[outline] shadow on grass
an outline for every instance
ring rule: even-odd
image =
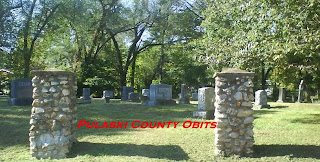
[[[276,106],[272,107],[269,108],[273,109],[276,108],[275,109],[288,108],[288,106]]]
[[[309,114],[309,116],[304,118],[295,119],[290,122],[295,123],[310,124],[320,124],[320,114]],[[320,151],[319,152],[320,154]]]
[[[254,110],[254,114],[255,118],[258,116],[260,116],[266,114],[272,114],[277,112],[279,111],[269,110],[271,109],[265,110],[260,109],[258,110]]]
[[[153,145],[149,145],[141,144],[143,145],[130,144],[126,144],[122,143],[118,144],[107,144],[95,143],[83,142],[79,142],[74,145],[71,152],[69,156],[71,158],[76,157],[77,155],[81,155],[104,156],[141,156],[151,158],[163,159],[176,160],[188,160],[189,158],[187,154],[179,147],[181,146],[173,145],[161,145],[157,146]]]
[[[254,145],[254,152],[255,150],[254,157],[258,158],[265,157],[285,156],[288,156],[298,158],[311,158],[320,159],[320,146],[310,145]]]

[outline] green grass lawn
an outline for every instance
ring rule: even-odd
[[[100,122],[111,121],[127,121],[131,122],[135,120],[148,121],[173,121],[180,122],[178,128],[140,129],[133,129],[128,127],[127,129],[87,129],[83,126],[77,131],[79,143],[74,146],[68,158],[60,161],[174,161],[178,160],[189,161],[286,161],[294,160],[295,161],[313,161],[320,160],[320,104],[316,104],[270,103],[273,108],[269,109],[255,110],[254,133],[255,142],[254,151],[254,156],[250,158],[242,158],[235,156],[224,158],[214,156],[214,129],[207,128],[195,129],[190,128],[188,129],[183,128],[181,123],[187,120],[198,121],[205,121],[192,118],[192,112],[197,109],[196,103],[185,105],[150,107],[144,105],[132,103],[121,103],[116,100],[112,100],[110,104],[106,104],[100,99],[94,99],[91,104],[78,104],[78,120],[96,121]],[[33,160],[29,152],[28,129],[31,110],[31,106],[8,106],[5,98],[0,98],[0,161],[29,161]]]

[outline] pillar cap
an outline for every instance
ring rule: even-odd
[[[238,69],[234,69],[230,68],[228,69],[226,69],[220,72],[216,72],[213,77],[216,78],[214,77],[225,76],[227,75],[228,76],[236,75],[235,76],[246,74],[244,75],[253,76],[254,74],[254,72],[250,72]]]

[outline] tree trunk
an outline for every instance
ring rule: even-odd
[[[135,68],[136,60],[134,59],[131,66],[132,66],[131,75],[130,77],[131,87],[134,87],[134,82]]]
[[[31,55],[31,51],[30,51],[27,49],[25,49],[24,52],[24,78],[29,78],[30,73],[30,69]]]
[[[264,64],[262,61],[261,72],[261,89],[264,90],[266,89],[266,81],[265,68]]]

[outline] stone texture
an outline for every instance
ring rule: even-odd
[[[254,73],[236,70],[237,71],[230,71],[218,73],[215,74],[216,85],[215,90],[216,100],[214,104],[215,106],[215,120],[217,123],[217,127],[215,130],[215,144],[216,148],[215,153],[222,156],[229,156],[234,154],[241,156],[252,155],[253,151],[253,145],[254,141],[253,134],[253,113],[251,101],[253,101],[253,91],[252,89],[253,85],[252,81]]]
[[[285,99],[286,93],[285,95],[286,91],[284,87],[280,87],[279,90],[279,96],[277,102],[283,103],[284,101],[285,103]]]
[[[173,105],[177,103],[173,100],[172,99],[172,87],[171,85],[163,84],[157,84],[153,85],[150,85],[150,98],[147,104],[148,106],[163,105]]]
[[[191,97],[193,101],[198,101],[198,93],[192,93]]]
[[[148,89],[142,89],[142,96],[145,96],[150,97],[150,90]]]
[[[199,88],[198,93],[198,111],[194,111],[193,113],[193,117],[195,118],[210,119],[214,119],[214,113],[215,91],[213,87],[202,87],[204,88]]]
[[[141,102],[140,97],[139,98],[140,94],[139,93],[131,92],[130,92],[128,97],[128,101],[131,102]]]
[[[108,96],[110,98],[114,98],[114,94],[113,91],[106,90],[104,91],[103,92],[103,98],[107,97]]]
[[[77,141],[76,132],[76,122],[77,124],[76,115],[77,109],[75,104],[76,102],[76,77],[74,73],[63,71],[33,71],[32,74],[36,76],[32,80],[34,99],[32,105],[31,118],[30,122],[31,126],[29,130],[30,152],[33,157],[40,159],[52,158],[55,159],[65,158],[67,153],[69,152],[73,143]]]
[[[32,101],[33,101],[32,96],[33,91],[31,79],[25,78],[21,78],[23,79],[15,79],[11,81],[11,93],[10,97],[8,101],[9,105],[21,106],[26,105],[31,105]],[[33,79],[36,80],[38,80],[38,78]]]
[[[302,101],[303,91],[304,83],[303,85],[304,81],[302,80],[301,80],[299,85],[299,89],[297,103],[301,103]]]
[[[85,100],[91,100],[90,92],[90,88],[83,88],[83,94],[82,99]]]
[[[121,101],[127,101],[129,96],[129,94],[131,91],[132,93],[134,89],[132,88],[134,87],[131,87],[123,86],[122,89],[122,94]]]
[[[188,86],[185,84],[181,84],[181,92],[179,98],[179,104],[190,104],[190,97],[188,96],[189,90]]]
[[[270,108],[270,105],[267,104],[267,92],[263,90],[259,90],[255,92],[255,104],[254,108],[257,109],[266,108]]]

